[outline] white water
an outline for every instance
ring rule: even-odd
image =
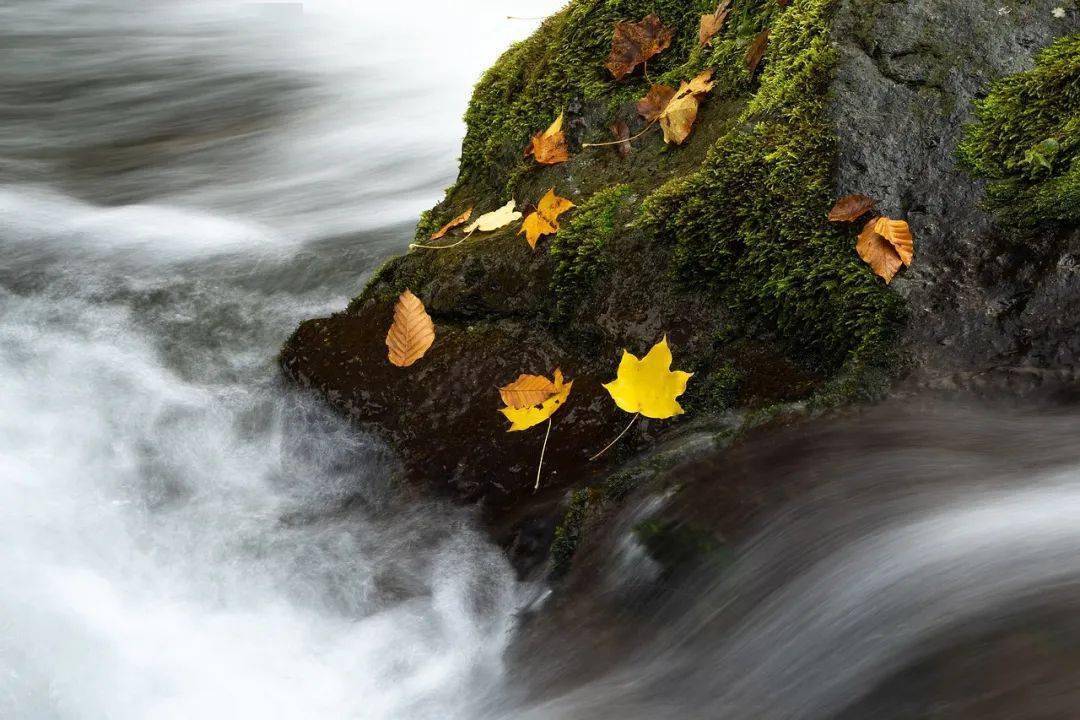
[[[411,222],[453,177],[462,111],[474,78],[507,44],[532,28],[503,18],[512,4],[526,16],[554,3],[485,1],[386,3],[309,2],[303,16],[239,3],[25,0],[0,7],[0,493],[0,717],[30,720],[245,718],[469,718],[469,705],[498,680],[516,591],[510,570],[459,510],[399,503],[392,487],[393,464],[381,449],[281,387],[273,361],[276,350],[298,320],[341,308],[379,258],[404,246]]]

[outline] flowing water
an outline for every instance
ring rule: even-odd
[[[835,477],[871,485],[919,480],[909,496],[853,497],[850,516],[829,520],[813,509],[780,518],[743,552],[735,568],[702,580],[693,603],[681,601],[656,618],[671,627],[600,680],[544,697],[523,693],[504,660],[518,611],[534,590],[518,584],[500,552],[480,535],[467,511],[396,496],[394,460],[383,448],[280,382],[273,355],[297,321],[340,309],[378,262],[407,243],[415,217],[451,181],[468,87],[501,49],[536,26],[528,19],[556,8],[557,0],[255,3],[95,0],[7,0],[0,13],[0,718],[39,720],[239,718],[825,718],[834,716],[925,653],[941,635],[1031,595],[1071,586],[1080,576],[1080,506],[1073,418],[1057,416],[1049,435],[1030,417],[1011,429],[1026,438],[1006,460],[1040,447],[1057,465],[1036,472],[1020,460],[1003,470],[1000,442],[934,463],[903,446],[859,465],[834,464]],[[965,422],[1006,428],[1009,419],[966,417]],[[749,611],[738,602],[752,587],[762,600]],[[957,424],[942,422],[942,448]]]

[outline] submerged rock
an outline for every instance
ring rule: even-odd
[[[995,6],[958,0],[764,0],[737,1],[727,24],[710,46],[698,47],[697,21],[717,4],[706,0],[575,0],[511,50],[480,80],[469,109],[458,181],[418,225],[419,241],[469,206],[486,213],[511,199],[535,204],[550,187],[578,206],[532,251],[513,226],[443,250],[417,249],[387,262],[343,313],[303,323],[286,344],[281,359],[286,375],[317,390],[358,421],[383,433],[402,454],[409,478],[467,501],[482,501],[498,538],[521,555],[519,566],[529,568],[551,540],[565,492],[611,475],[620,461],[666,435],[699,432],[721,445],[739,425],[772,417],[770,407],[827,408],[884,396],[900,380],[947,387],[1005,377],[1072,379],[1080,349],[1076,195],[1080,150],[1080,39],[1080,10],[1040,0]],[[658,131],[646,132],[626,157],[614,146],[582,147],[612,139],[610,126],[621,120],[634,135],[647,126],[633,108],[651,83],[639,72],[617,83],[604,67],[614,22],[652,13],[676,29],[673,45],[648,63],[651,81],[675,84],[711,67],[717,81],[685,146],[664,146]],[[639,355],[667,334],[679,369],[694,372],[680,420],[641,422],[602,463],[586,460],[628,421],[600,386],[612,378],[623,347]],[[909,221],[916,240],[916,262],[887,287],[858,257],[853,248],[859,226],[830,224],[825,215],[837,197],[855,191],[875,196],[880,212]],[[532,492],[543,429],[507,435],[496,389],[523,372],[548,375],[558,366],[575,384],[569,404],[555,416],[540,493]],[[386,362],[384,340],[396,296],[408,287],[424,301],[437,326],[437,341],[423,360],[405,371]],[[572,159],[544,167],[523,156],[528,139],[564,112]],[[767,27],[771,34],[762,69],[751,75],[744,59],[749,44]],[[664,528],[650,528],[657,548]]]

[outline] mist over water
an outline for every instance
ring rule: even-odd
[[[245,718],[309,719],[642,718],[836,718],[949,639],[992,627],[1033,599],[1069,602],[1080,575],[1080,418],[1066,413],[992,413],[954,408],[876,419],[836,431],[844,439],[885,433],[894,447],[840,443],[816,471],[845,502],[801,498],[763,525],[730,567],[708,569],[649,616],[659,632],[597,680],[547,691],[510,672],[505,657],[519,613],[537,589],[516,582],[504,556],[478,532],[469,511],[398,496],[393,455],[278,379],[274,354],[298,320],[340,310],[382,258],[405,247],[416,217],[452,181],[469,87],[500,50],[536,27],[504,16],[540,16],[558,7],[557,0],[380,3],[323,0],[296,5],[218,2],[19,0],[0,6],[0,617],[0,717],[34,720]],[[551,639],[568,656],[590,658],[587,639]],[[762,472],[789,472],[777,461]]]

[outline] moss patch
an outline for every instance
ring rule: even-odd
[[[1003,224],[1026,235],[1054,224],[1075,224],[1080,222],[1080,35],[1073,35],[1057,41],[1038,55],[1034,69],[995,81],[986,98],[975,105],[975,122],[969,126],[959,149],[961,162],[974,176],[988,179],[986,203]]]
[[[571,501],[562,521],[556,528],[553,541],[550,550],[550,573],[553,578],[563,577],[569,570],[574,556],[581,541],[586,521],[589,517],[591,502],[591,494],[589,489],[581,489],[574,492],[571,496]]]

